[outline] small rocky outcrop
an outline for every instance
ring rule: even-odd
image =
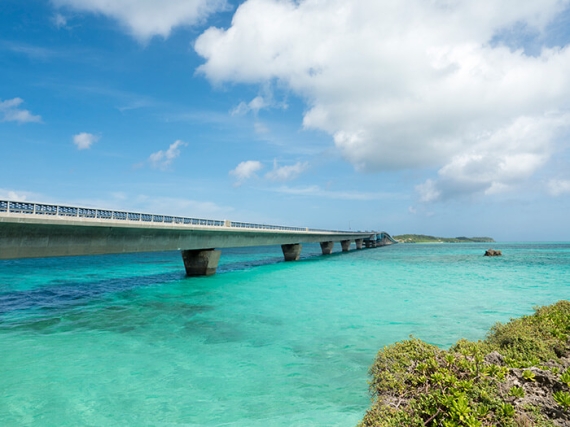
[[[494,351],[486,355],[484,359],[487,364],[492,364],[500,366],[504,366],[504,358],[499,352],[495,351]]]
[[[570,413],[558,404],[553,397],[554,393],[565,389],[566,387],[553,372],[549,370],[544,370],[536,367],[532,367],[528,369],[510,369],[505,382],[499,386],[504,395],[508,395],[510,390],[514,387],[520,387],[524,392],[520,398],[510,396],[507,400],[514,405],[520,419],[531,419],[528,412],[529,408],[533,407],[556,426],[570,426]],[[555,364],[558,370],[562,371],[567,368],[567,364],[563,358],[560,364]],[[524,372],[529,371],[531,374],[525,377]]]
[[[489,249],[485,252],[484,256],[502,256],[502,252],[499,250]]]

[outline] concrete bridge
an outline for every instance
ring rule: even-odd
[[[332,253],[334,245],[339,241],[343,252],[349,251],[353,241],[357,250],[397,243],[388,233],[372,231],[361,232],[324,230],[237,222],[226,220],[213,220],[108,210],[0,200],[0,259],[127,253],[180,250],[187,274],[191,276],[210,275],[216,272],[222,248],[273,245],[281,245],[285,261],[299,260],[303,243],[320,242],[323,255]]]

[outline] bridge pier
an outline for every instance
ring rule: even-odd
[[[351,242],[350,240],[342,240],[341,243],[342,251],[344,252],[348,252],[350,250],[350,246]]]
[[[325,242],[321,242],[320,245],[322,250],[322,254],[324,255],[328,255],[332,253],[333,245],[334,247],[334,242],[332,241],[329,241]]]
[[[363,239],[357,239],[355,240],[356,248],[357,250],[362,249],[363,245]]]
[[[181,252],[187,276],[207,276],[215,274],[221,254],[221,250],[207,249],[200,249],[198,250],[182,250]]]
[[[285,260],[286,261],[297,261],[300,257],[302,246],[301,244],[283,244],[281,246]]]

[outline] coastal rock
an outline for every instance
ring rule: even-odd
[[[504,393],[508,393],[509,388],[515,386],[524,388],[524,397],[520,398],[512,398],[512,402],[519,412],[519,416],[526,416],[526,412],[529,405],[536,408],[556,426],[566,426],[570,425],[570,414],[554,401],[553,397],[553,393],[564,389],[564,387],[555,374],[547,370],[532,367],[528,369],[511,369],[507,377],[505,382],[501,387]],[[530,370],[534,375],[533,380],[528,380],[523,377],[524,370]]]
[[[485,356],[485,362],[489,364],[499,365],[500,366],[504,365],[504,358],[499,352],[495,351],[492,352]]]
[[[485,252],[484,256],[502,256],[502,252],[499,250],[489,249]]]

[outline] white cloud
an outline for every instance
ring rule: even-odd
[[[294,165],[280,166],[274,160],[273,169],[265,174],[266,179],[274,181],[287,181],[295,179],[297,177],[308,168],[308,162],[298,162]],[[251,178],[257,177],[257,172],[258,172],[265,167],[261,162],[253,160],[240,162],[237,167],[229,172],[230,175],[234,176],[236,180],[235,185],[237,186],[241,185],[245,181]]]
[[[231,115],[243,115],[251,111],[256,115],[260,109],[266,108],[271,105],[268,101],[261,96],[257,96],[248,103],[242,102],[236,107],[231,111]]]
[[[244,161],[239,163],[237,167],[228,173],[236,178],[236,185],[240,185],[246,180],[256,176],[256,172],[257,172],[263,168],[262,162],[252,160]]]
[[[73,136],[73,143],[77,146],[78,150],[82,150],[89,149],[92,145],[94,143],[100,139],[100,137],[89,133],[83,132]]]
[[[269,128],[264,124],[258,121],[257,120],[254,124],[254,130],[256,134],[261,135],[269,134],[270,132]]]
[[[243,115],[247,114],[250,110],[248,103],[244,102],[240,102],[237,106],[230,111],[231,116],[236,116]]]
[[[166,151],[161,150],[150,155],[149,158],[151,165],[154,168],[165,170],[170,166],[174,159],[180,156],[180,148],[188,144],[180,140],[177,140],[173,143],[172,143]]]
[[[75,10],[105,15],[117,20],[136,38],[141,41],[146,41],[154,36],[160,36],[167,38],[175,27],[182,26],[191,26],[199,23],[211,14],[227,8],[227,0],[170,0],[166,1],[158,0],[51,0],[58,7],[68,7]]]
[[[419,193],[421,202],[431,202],[439,200],[441,196],[441,191],[438,190],[434,181],[429,179],[422,184],[416,186],[416,191]]]
[[[553,196],[557,196],[570,193],[570,180],[561,180],[553,179],[548,182],[548,189],[549,193]]]
[[[307,169],[309,165],[308,162],[298,162],[294,165],[282,166],[278,166],[277,162],[274,160],[273,170],[269,172],[265,175],[266,178],[275,181],[287,181],[292,180],[296,178]]]
[[[553,146],[570,125],[569,107],[570,89],[570,47],[542,47],[537,56],[527,56],[522,49],[516,50],[501,44],[497,34],[518,27],[534,30],[543,40],[547,39],[546,26],[570,4],[568,0],[473,1],[371,0],[307,0],[301,1],[247,0],[239,6],[228,29],[210,28],[197,39],[194,50],[207,60],[198,70],[214,83],[233,82],[265,85],[273,81],[305,100],[308,106],[303,119],[306,128],[323,130],[329,134],[344,157],[359,170],[368,171],[414,168],[438,168],[438,178],[420,186],[423,199],[433,201],[468,193],[490,194],[515,188],[544,166],[554,151]]]
[[[4,101],[0,101],[0,114],[2,115],[2,119],[0,121],[6,122],[10,121],[14,121],[19,123],[38,122],[42,122],[41,116],[31,114],[29,110],[20,109],[19,107],[24,101],[20,98],[14,98]]]
[[[67,21],[66,17],[59,13],[57,13],[52,16],[52,22],[58,29],[66,27],[67,23]]]
[[[552,150],[552,143],[560,129],[570,123],[570,114],[562,115],[557,114],[552,116],[536,117],[521,117],[507,127],[488,135],[483,135],[469,142],[472,148],[451,158],[447,164],[438,171],[438,176],[436,180],[429,179],[423,184],[416,187],[422,202],[431,202],[467,194],[480,193],[490,195],[504,192],[523,183],[548,161]]]
[[[0,199],[14,201],[24,201],[35,200],[35,201],[39,200],[39,196],[35,193],[30,192],[26,191],[15,190],[11,190],[0,188]]]

